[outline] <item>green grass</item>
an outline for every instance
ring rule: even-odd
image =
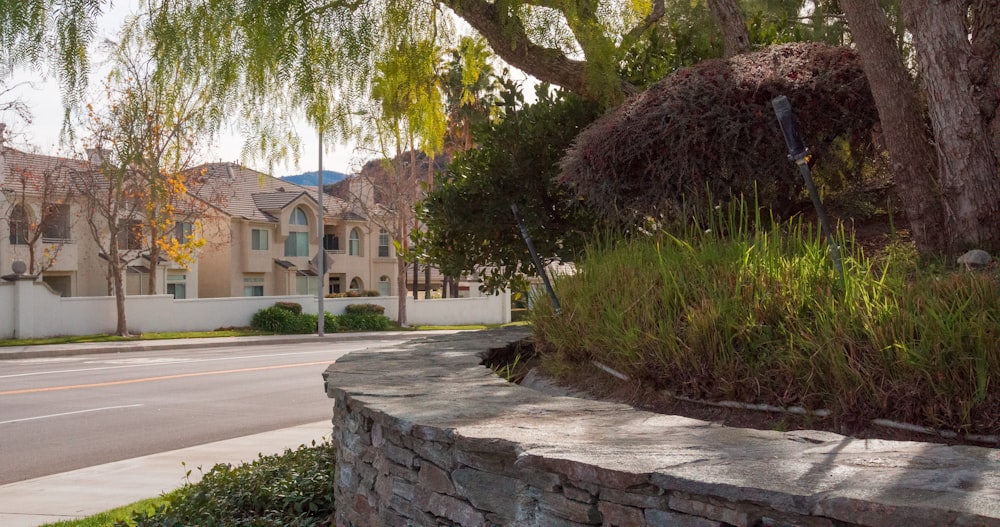
[[[134,513],[153,513],[157,507],[166,505],[170,499],[171,493],[161,497],[145,499],[134,503],[90,516],[82,519],[61,521],[44,525],[41,527],[113,527],[116,522],[122,522],[131,519]]]
[[[731,208],[710,224],[677,235],[661,231],[629,240],[610,240],[594,244],[580,264],[577,276],[557,278],[556,286],[563,310],[557,317],[543,298],[532,313],[539,345],[556,372],[596,359],[644,383],[688,397],[828,409],[845,419],[885,418],[982,434],[1000,434],[1000,389],[1000,305],[996,301],[1000,276],[995,268],[972,273],[920,262],[910,246],[896,244],[872,259],[840,233],[845,273],[843,282],[833,271],[826,243],[802,222],[770,225]]]
[[[128,337],[104,334],[80,336],[70,336],[28,339],[14,339],[0,340],[0,347],[40,345],[51,344],[62,344],[108,342],[176,339],[195,338],[232,337],[270,335],[268,333],[250,329],[229,329],[225,330],[190,332],[172,332],[150,333]]]

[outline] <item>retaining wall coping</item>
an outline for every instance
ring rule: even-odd
[[[649,413],[620,404],[547,394],[507,382],[479,363],[487,352],[530,335],[525,328],[502,329],[429,338],[392,349],[354,352],[338,360],[324,374],[328,397],[395,433],[451,445],[471,457],[485,451],[509,465],[493,467],[504,475],[557,474],[562,484],[569,481],[610,494],[625,493],[645,507],[657,502],[677,511],[705,506],[705,498],[758,507],[805,518],[817,517],[850,524],[876,526],[1000,526],[1000,450],[978,447],[852,438],[821,431],[778,432],[728,427],[687,417]],[[453,470],[463,463],[442,460],[443,470]],[[685,504],[687,493],[701,498]]]

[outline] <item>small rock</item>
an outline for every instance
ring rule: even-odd
[[[992,259],[991,255],[985,251],[976,249],[967,252],[958,258],[957,262],[968,267],[978,267],[985,266],[991,263]]]

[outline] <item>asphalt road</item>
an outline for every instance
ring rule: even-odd
[[[242,346],[196,350],[175,350],[0,361],[0,485],[124,459],[328,419],[332,418],[332,404],[323,391],[322,373],[334,360],[351,351],[397,343],[422,336],[418,334],[361,341]]]

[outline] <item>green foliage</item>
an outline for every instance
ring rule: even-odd
[[[872,260],[840,233],[846,279],[842,286],[830,265],[827,245],[810,227],[799,222],[767,225],[735,205],[723,207],[709,224],[695,225],[681,235],[660,231],[633,240],[608,240],[591,246],[576,275],[558,278],[555,284],[563,310],[557,317],[543,297],[533,313],[536,338],[551,361],[577,363],[597,360],[648,385],[689,397],[829,409],[839,418],[850,421],[878,417],[979,434],[1000,434],[1000,393],[992,385],[1000,375],[1000,307],[995,300],[1000,278],[996,269],[979,272],[929,272],[918,267],[913,251],[894,248]]]
[[[326,295],[326,298],[351,298],[372,297],[376,297],[381,296],[379,292],[375,290],[355,291],[352,290],[340,293],[331,293]]]
[[[277,306],[272,306],[263,309],[254,314],[251,320],[251,327],[258,330],[281,334],[292,333],[296,333],[295,329],[297,326],[298,316],[288,309]]]
[[[389,329],[391,325],[391,321],[383,315],[372,313],[346,313],[337,318],[341,328],[346,331],[384,331]]]
[[[524,217],[534,242],[543,258],[570,258],[581,247],[592,225],[592,218],[567,189],[555,181],[556,167],[565,149],[584,126],[596,118],[600,108],[577,97],[539,85],[536,103],[526,106],[516,84],[507,81],[498,118],[474,131],[474,141],[479,147],[457,155],[449,170],[449,179],[439,184],[418,208],[419,219],[427,228],[426,232],[413,233],[417,248],[451,277],[478,271],[488,291],[494,291],[509,286],[524,274],[535,274],[529,254],[510,207],[515,203]]]
[[[159,508],[151,514],[144,512],[136,514],[132,520],[132,527],[178,527],[196,525],[204,527],[308,527],[328,525],[335,509],[334,496],[335,459],[333,446],[329,443],[315,444],[311,446],[302,446],[295,450],[287,450],[281,455],[260,456],[254,462],[236,466],[225,464],[216,465],[203,476],[200,482],[186,485],[168,496],[168,506]],[[125,523],[115,523],[116,527],[131,527]]]
[[[301,304],[293,302],[276,302],[275,306],[280,308],[285,309],[297,315],[302,313],[302,308]]]
[[[305,334],[317,332],[318,324],[318,317],[314,314],[295,312],[294,308],[290,309],[286,303],[278,303],[283,305],[275,305],[261,310],[254,314],[251,320],[251,327],[257,330],[279,334]],[[326,312],[324,320],[324,332],[337,332],[340,328],[340,323],[334,315]]]
[[[345,307],[345,314],[350,315],[365,315],[370,314],[383,315],[385,311],[385,307],[375,304],[367,303],[365,304],[350,304]]]
[[[339,318],[332,314],[328,312],[324,312],[324,331],[329,333],[333,333],[337,332],[342,331],[340,323]]]

